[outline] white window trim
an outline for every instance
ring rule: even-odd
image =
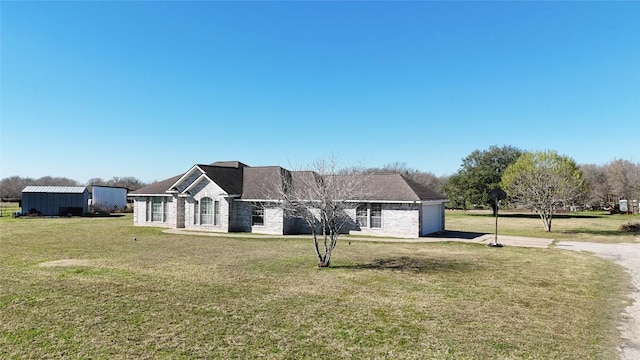
[[[359,204],[356,208],[356,221],[357,223],[360,217],[364,218],[364,223],[362,224],[357,224],[362,228],[368,228],[369,224],[369,212],[368,208],[369,208],[368,204]],[[358,211],[360,207],[361,208],[364,207],[364,209],[363,209],[365,213],[361,216],[358,215]]]
[[[193,208],[194,214],[193,221],[194,225],[197,225],[211,227],[211,226],[216,227],[220,226],[220,200],[215,200],[208,196],[206,196],[200,199],[194,199],[194,204]],[[201,199],[208,198],[212,200],[212,215],[211,213],[212,219],[212,223],[208,224],[202,224],[202,206]]]
[[[145,205],[146,203],[145,220],[146,222],[157,223],[166,223],[167,215],[167,204],[166,197],[156,196],[151,196],[146,198]],[[161,210],[161,220],[153,220],[153,206],[154,200],[160,198]]]
[[[359,224],[360,228],[367,229],[382,229],[384,224],[383,212],[383,208],[381,203],[374,202],[376,203],[371,203],[361,204],[356,207],[355,214],[357,223],[358,219],[358,208],[361,206],[366,206],[366,224]],[[375,227],[371,226],[373,217],[372,212],[372,205],[376,205],[380,206],[380,227]]]
[[[214,221],[214,202],[212,198],[210,197],[204,197],[200,199],[200,213],[199,211],[201,225],[208,226],[212,226]],[[203,200],[208,199],[207,203],[208,202],[210,206],[210,208],[204,207],[202,206]],[[203,218],[209,218],[209,216],[211,221],[206,223],[202,222]],[[211,212],[207,214],[203,214],[203,209],[207,209]]]
[[[214,200],[213,203],[213,226],[220,226],[220,201],[218,200]]]
[[[264,227],[266,222],[266,215],[265,206],[261,204],[254,203],[253,205],[252,203],[251,214],[251,226],[254,227]],[[262,214],[261,216],[262,220],[262,224],[256,224],[254,223],[254,219],[256,215],[254,215],[254,211],[257,209],[262,209]]]
[[[374,229],[382,229],[383,227],[383,209],[382,204],[376,203],[370,203],[368,208],[369,212],[368,223],[369,221],[369,228]],[[373,223],[372,206],[374,204],[379,206],[380,208],[380,216],[379,214],[380,222],[380,226],[373,227],[371,224]]]

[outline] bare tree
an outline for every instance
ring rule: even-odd
[[[33,179],[29,178],[22,178],[18,176],[10,176],[12,177],[3,178],[0,182],[0,198],[5,200],[10,199],[19,199],[21,196],[21,192],[27,185],[31,185],[34,181]]]
[[[589,208],[603,208],[611,202],[612,194],[611,189],[608,183],[606,173],[602,166],[591,164],[584,164],[579,166],[587,187],[587,192],[584,199],[584,205]]]
[[[448,179],[446,176],[438,177],[432,173],[422,171],[408,167],[406,163],[396,161],[379,168],[375,167],[371,168],[363,168],[358,170],[366,174],[387,173],[395,173],[400,174],[416,182],[429,188],[435,189],[436,191],[441,192]]]
[[[640,165],[627,160],[616,159],[603,167],[606,174],[607,181],[613,193],[620,199],[632,199],[640,197]]]
[[[280,203],[286,215],[302,219],[308,225],[313,237],[313,244],[319,267],[328,267],[339,236],[347,224],[353,220],[346,211],[357,207],[357,199],[362,199],[364,186],[367,176],[356,170],[344,171],[338,171],[336,167],[337,163],[335,159],[316,161],[313,166],[313,171],[303,171],[283,172],[280,183],[284,185],[278,187]]]
[[[7,178],[3,178],[0,182],[0,197],[3,199],[17,199],[21,198],[23,189],[27,186],[37,185],[42,186],[78,186],[78,182],[69,178],[45,176],[37,179],[27,178],[23,178],[19,176],[12,176]]]
[[[143,187],[148,185],[134,177],[114,177],[109,180],[104,180],[101,178],[93,178],[87,181],[87,185],[107,186],[116,187],[122,187],[127,189],[131,191],[136,190]]]

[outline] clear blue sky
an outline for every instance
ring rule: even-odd
[[[266,165],[299,166],[334,155],[342,165],[382,166],[395,162],[440,176],[456,173],[467,154],[496,145],[511,145],[526,150],[553,149],[582,163],[604,164],[615,159],[640,160],[640,2],[552,2],[441,2],[419,1],[395,2],[322,2],[107,1],[27,2],[1,1],[1,133],[0,176],[64,176],[83,182],[94,177],[133,176],[147,182],[164,179],[188,170],[193,164],[235,159],[254,166]]]

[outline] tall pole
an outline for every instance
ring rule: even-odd
[[[495,234],[493,243],[488,244],[488,246],[497,247],[502,247],[503,245],[498,243],[497,237],[498,227],[498,219],[499,205],[501,200],[506,198],[506,193],[501,189],[497,188],[489,191],[488,195],[490,199],[494,201],[495,209],[494,207],[495,219]]]
[[[498,216],[499,204],[499,200],[496,200],[495,207],[496,205],[495,218],[495,231],[494,244],[498,244],[497,236],[498,228]]]

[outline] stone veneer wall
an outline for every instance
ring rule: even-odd
[[[205,230],[217,232],[228,232],[230,221],[229,217],[230,211],[230,206],[229,201],[224,191],[214,183],[208,182],[202,182],[190,191],[192,196],[185,199],[185,228],[190,229]],[[196,201],[200,201],[203,197],[210,197],[214,202],[218,201],[220,206],[219,225],[208,224],[208,225],[195,224]]]
[[[230,231],[239,232],[247,232],[264,234],[283,235],[284,233],[284,222],[283,211],[280,207],[266,205],[264,213],[264,226],[252,226],[252,217],[253,203],[242,201],[234,201],[232,205],[231,217],[233,220],[230,226]]]
[[[385,236],[408,238],[418,238],[420,226],[420,204],[382,204],[382,228],[361,228],[359,231],[355,226],[351,227],[349,233],[360,235]],[[355,222],[355,208],[349,209],[348,213]]]
[[[162,197],[165,199],[166,215],[164,222],[154,221],[156,222],[146,221],[147,207],[147,200],[152,197],[134,197],[134,213],[133,217],[134,225],[141,226],[152,226],[174,228],[176,227],[177,199],[170,197]]]
[[[252,226],[252,202],[236,201],[220,195],[223,190],[211,183],[196,187],[193,192],[194,196],[190,198],[185,198],[184,209],[185,228],[224,232],[247,232],[278,235],[287,234],[306,234],[310,233],[308,226],[303,220],[295,218],[284,218],[283,210],[276,206],[265,206],[265,226]],[[345,232],[361,235],[386,236],[409,238],[419,238],[420,220],[420,204],[382,204],[382,228],[364,228],[358,229],[355,225],[355,207],[346,211],[353,221],[345,227]],[[165,197],[166,215],[166,222],[146,222],[146,204],[148,197],[134,197],[134,225],[143,226],[155,226],[173,228],[177,227],[179,201],[178,197]],[[195,201],[205,197],[210,197],[215,201],[219,201],[220,207],[219,225],[200,225],[194,224]]]

